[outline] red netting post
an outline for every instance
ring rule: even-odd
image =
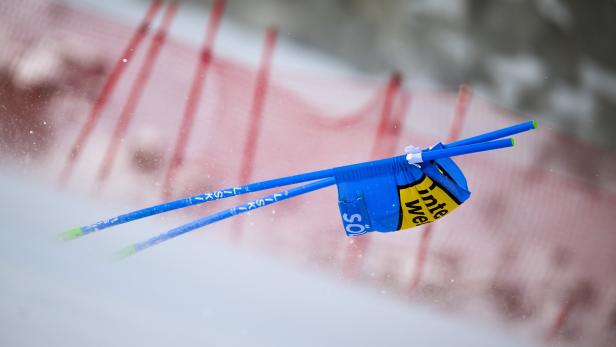
[[[267,31],[262,53],[260,65],[257,74],[250,112],[249,127],[245,142],[239,175],[239,180],[240,184],[248,183],[252,178],[255,165],[255,156],[257,152],[257,146],[262,122],[264,106],[266,100],[274,49],[277,38],[277,29],[271,26]],[[240,218],[237,221],[233,235],[235,239],[240,239],[242,227],[241,221],[244,220]]]
[[[457,99],[453,118],[451,122],[450,127],[447,138],[445,143],[449,143],[455,141],[459,139],[463,124],[466,118],[468,107],[470,103],[472,96],[472,90],[470,86],[466,84],[460,86]]]
[[[560,333],[563,327],[575,305],[574,300],[566,300],[563,304],[557,314],[546,336],[546,340],[549,341],[555,339]]]
[[[459,138],[471,99],[472,93],[471,87],[465,84],[460,87],[457,98],[453,118],[451,122],[446,141],[445,143],[453,142]],[[411,276],[410,288],[411,293],[415,292],[420,282],[423,275],[424,269],[434,225],[433,222],[424,226],[419,245],[415,263],[415,268],[412,277]]]
[[[546,341],[553,340],[561,334],[564,327],[574,310],[579,311],[586,307],[587,308],[596,302],[596,290],[590,281],[586,280],[581,280],[576,282],[572,288],[568,292],[546,336]]]
[[[394,102],[399,91],[402,79],[400,73],[394,72],[391,77],[386,88],[378,127],[376,131],[371,154],[371,158],[375,159],[389,155],[391,153],[384,153],[386,149],[384,141],[391,131],[396,131],[399,136],[399,132],[391,119]],[[343,274],[346,278],[353,279],[357,279],[363,266],[364,259],[370,240],[370,236],[366,234],[352,239],[346,247],[346,254],[343,265]],[[396,136],[396,132],[392,135]]]
[[[100,166],[97,177],[98,183],[97,189],[101,189],[110,173],[117,154],[118,149],[138,106],[140,99],[151,74],[152,69],[166,40],[167,32],[172,22],[177,9],[178,4],[175,0],[167,6],[164,16],[147,52],[144,63],[141,67],[133,84],[131,90],[117,122],[109,145]]]
[[[172,190],[171,186],[177,173],[181,167],[190,135],[192,127],[208,70],[211,65],[212,55],[212,48],[219,26],[224,9],[224,0],[216,0],[211,9],[206,37],[203,44],[195,73],[194,73],[188,98],[185,107],[178,135],[172,156],[165,174],[162,190],[163,200],[169,200]]]
[[[120,58],[115,63],[91,109],[90,113],[71,148],[59,177],[59,185],[63,187],[72,173],[75,164],[94,128],[100,117],[102,111],[107,103],[109,98],[116,86],[119,79],[122,74],[149,30],[151,22],[158,12],[161,5],[162,1],[158,0],[151,1],[151,3],[142,21],[125,48]]]
[[[394,116],[389,131],[389,136],[382,144],[382,151],[372,157],[375,159],[388,156],[395,155],[397,151],[401,151],[398,145],[404,124],[411,102],[411,95],[407,92],[401,91],[398,106],[393,112]]]
[[[399,133],[396,128],[395,124],[395,120],[391,120],[394,108],[394,102],[401,85],[402,78],[400,72],[394,72],[391,76],[387,87],[384,99],[383,107],[381,112],[380,119],[373,143],[371,155],[371,159],[377,159],[382,156],[386,156],[392,154],[387,152],[383,140],[388,136],[395,132]]]

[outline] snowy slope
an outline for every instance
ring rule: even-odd
[[[103,209],[87,200],[55,192],[44,186],[5,172],[0,177],[1,212],[0,243],[0,346],[106,346],[119,345],[166,346],[182,343],[186,345],[261,346],[400,346],[419,345],[442,346],[518,346],[529,345],[470,322],[459,321],[397,299],[346,285],[334,279],[297,269],[228,245],[203,232],[183,237],[123,261],[113,261],[108,256],[110,252],[125,244],[164,229],[159,219],[126,226],[110,232],[67,243],[53,240],[55,234],[80,222],[92,221],[119,211]]]

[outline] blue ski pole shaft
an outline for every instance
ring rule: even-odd
[[[61,239],[68,240],[76,238],[93,232],[147,217],[182,208],[207,202],[278,187],[326,178],[333,176],[333,169],[326,169],[317,171],[263,181],[201,194],[157,205],[134,211],[88,225],[71,229],[60,235]],[[537,125],[533,120],[521,124],[447,144],[447,149],[453,149],[473,145],[512,134],[534,129]],[[471,151],[459,150],[451,152],[433,152],[442,150],[424,150],[422,153],[424,160],[434,160],[428,158],[438,155],[442,158],[444,153],[450,153],[444,156],[452,156],[472,153],[497,148],[488,148],[480,146],[478,150]],[[353,166],[374,165],[383,160],[389,160],[390,158],[356,164],[346,165]]]
[[[233,207],[199,219],[168,231],[157,236],[140,243],[136,243],[123,249],[117,253],[121,258],[143,250],[165,241],[205,226],[234,216],[243,213],[251,211],[258,208],[266,206],[313,191],[333,185],[337,182],[334,177],[329,177],[321,180],[297,187],[292,188],[279,193],[272,194],[260,199],[257,199],[247,203]]]
[[[327,169],[306,173],[300,174],[269,180],[239,186],[201,194],[157,205],[134,211],[88,225],[71,229],[60,235],[61,239],[68,240],[73,239],[93,232],[154,215],[186,207],[203,203],[240,195],[288,185],[321,179],[333,176],[333,169]]]
[[[478,143],[453,147],[447,147],[443,149],[439,149],[424,151],[420,154],[423,162],[443,158],[469,154],[479,152],[511,147],[515,146],[515,141],[512,139],[502,139],[498,140]]]
[[[523,123],[490,132],[468,138],[456,141],[445,145],[447,147],[454,147],[473,144],[490,141],[513,135],[534,129],[538,126],[535,120],[531,120]]]
[[[140,243],[136,243],[123,249],[117,253],[119,256],[124,257],[138,252],[175,237],[216,222],[262,207],[332,185],[336,184],[336,177],[329,177],[324,179],[267,196],[202,218],[173,229]],[[479,152],[514,146],[513,138],[494,141],[437,150],[428,150],[421,153],[425,161],[434,160],[442,158]],[[394,160],[396,158],[388,158],[380,160],[352,165],[352,166],[377,165],[384,161]]]

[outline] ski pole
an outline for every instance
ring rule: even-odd
[[[142,242],[136,243],[125,248],[116,253],[120,257],[125,257],[173,238],[204,226],[229,218],[233,216],[266,206],[288,199],[313,191],[333,185],[337,182],[334,177],[329,177],[318,181],[269,195],[263,198],[254,200],[247,203],[230,208],[185,224]]]
[[[529,121],[512,126],[482,134],[453,142],[449,144],[445,145],[445,147],[454,147],[485,142],[509,136],[523,132],[535,129],[537,126],[537,122],[534,120]]]
[[[64,240],[71,240],[93,232],[154,215],[194,205],[263,190],[321,179],[333,176],[333,169],[327,169],[263,181],[201,194],[137,210],[91,224],[71,229],[61,234],[60,238]],[[460,155],[498,148],[471,147],[475,149],[470,152],[466,149],[466,145],[476,145],[481,142],[533,129],[537,126],[535,121],[530,121],[521,124],[458,141],[448,145],[443,150],[423,150],[412,155],[417,156],[421,154],[421,160],[414,162],[437,159],[437,156],[448,153],[452,154],[444,156]],[[499,142],[500,148],[513,146],[513,140],[500,140],[504,141],[510,141],[510,146],[505,142]],[[425,156],[429,152],[440,151],[457,148],[457,151],[439,152]],[[371,165],[377,161],[347,165]],[[406,157],[410,161],[419,159],[411,159],[411,153]],[[491,143],[488,147],[495,145]],[[389,158],[380,160],[389,160]]]
[[[125,257],[170,239],[208,225],[231,217],[240,214],[284,200],[336,184],[335,176],[324,179],[277,193],[225,210],[216,213],[196,220],[192,222],[185,224],[142,242],[136,243],[121,250],[116,254],[121,257]],[[461,155],[509,147],[513,146],[514,142],[512,139],[505,139],[494,141],[439,150],[423,151],[424,160],[434,160],[452,156]],[[406,158],[399,158],[405,156],[400,156],[376,161],[358,164],[363,166],[372,165],[378,165],[388,161],[392,161]]]
[[[321,179],[333,176],[333,169],[322,170],[279,178],[224,189],[205,193],[157,205],[134,211],[88,225],[71,229],[61,234],[60,238],[64,240],[69,240],[111,227],[154,215],[190,206],[253,192],[299,183]]]
[[[446,147],[442,149],[435,149],[406,155],[406,158],[409,163],[419,163],[443,158],[463,155],[480,152],[504,148],[515,146],[515,140],[511,138],[478,143],[453,147]]]

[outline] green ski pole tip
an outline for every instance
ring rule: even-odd
[[[514,140],[516,139],[512,138],[511,141],[512,146],[515,146],[516,141]]]
[[[71,229],[59,235],[59,239],[62,240],[66,241],[74,239],[79,237],[83,235],[83,232],[80,227],[76,227],[76,228]]]
[[[132,245],[130,246],[128,246],[114,253],[115,258],[120,259],[126,258],[127,257],[137,252],[137,249]]]
[[[533,129],[536,129],[537,127],[537,121],[536,120],[532,120]]]

